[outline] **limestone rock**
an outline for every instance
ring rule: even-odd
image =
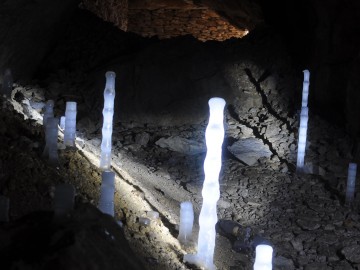
[[[339,261],[334,263],[333,265],[333,269],[336,270],[351,270],[353,269],[351,265],[345,260],[341,261]]]
[[[317,263],[312,263],[306,266],[305,265],[305,270],[326,270],[330,268],[328,268],[326,263],[321,263],[315,262]]]
[[[145,132],[140,133],[136,134],[135,139],[135,143],[140,145],[143,146],[147,146],[148,143],[150,139],[150,135],[147,133]]]
[[[248,138],[246,139],[240,140],[236,142],[232,145],[228,147],[228,150],[235,156],[240,160],[250,166],[254,165],[260,157],[265,157],[269,158],[272,154],[268,146],[264,145],[264,144],[260,139],[252,138]]]
[[[281,270],[290,270],[295,269],[295,268],[294,264],[292,260],[284,257],[282,256],[277,256],[279,257],[275,257],[273,262],[274,268]]]
[[[189,155],[193,155],[201,153],[206,152],[206,148],[204,144],[188,139],[177,136],[172,136],[168,138],[162,138],[158,140],[155,144],[163,148],[168,148],[169,150]]]
[[[360,245],[350,245],[352,246],[348,246],[342,249],[341,252],[345,257],[347,260],[353,263],[360,263]]]
[[[315,230],[319,228],[320,226],[319,221],[317,219],[305,218],[301,218],[296,221],[297,223],[302,229],[307,230]]]

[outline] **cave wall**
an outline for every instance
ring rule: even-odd
[[[283,37],[286,51],[290,52],[290,56],[297,73],[301,74],[301,70],[309,68],[311,72],[310,110],[345,127],[354,139],[360,136],[360,124],[358,120],[360,116],[359,72],[360,38],[360,2],[355,0],[340,1],[334,0],[324,2],[319,0],[291,1],[277,0],[269,2],[264,0],[250,1],[216,1],[208,0],[186,1],[175,0],[171,1],[137,1],[115,0],[101,1],[87,0],[83,3],[93,3],[91,11],[103,14],[105,19],[114,23],[117,27],[150,36],[155,35],[166,38],[178,35],[191,34],[202,40],[214,39],[221,40],[240,36],[239,31],[264,27],[275,31]],[[24,0],[2,1],[0,5],[0,72],[9,66],[13,70],[15,81],[31,78],[44,57],[62,37],[64,26],[78,4],[76,0],[54,1],[50,3],[46,1],[29,2]],[[95,49],[89,59],[97,58]],[[142,93],[131,93],[132,97]],[[214,85],[219,83],[214,79]],[[165,70],[164,76],[169,71]]]
[[[282,35],[293,60],[293,65],[300,71],[307,68],[311,71],[310,86],[310,110],[335,123],[346,129],[354,139],[360,135],[360,124],[358,120],[360,116],[359,71],[360,37],[360,2],[356,0],[343,1],[339,0],[324,1],[318,0],[294,1],[286,1],[282,0],[272,1],[259,0],[266,23]]]
[[[13,0],[9,1],[0,1],[0,77],[2,81],[2,72],[7,68],[11,68],[15,80],[30,78],[34,73],[45,55],[54,43],[57,38],[61,37],[62,30],[67,17],[71,15],[72,11],[76,8],[78,4],[76,0],[33,1],[19,0]]]
[[[359,108],[360,102],[359,86],[360,82],[359,64],[360,48],[360,1],[333,1],[322,3],[317,2],[315,8],[318,19],[318,23],[315,29],[315,34],[316,38],[314,56],[312,65],[316,71],[314,86],[316,90],[314,98],[316,103],[320,104],[331,117],[339,122],[345,117],[347,119],[345,126],[353,137],[359,137],[360,125],[360,112]]]
[[[206,120],[208,115],[208,99],[213,96],[223,96],[229,104],[235,104],[240,114],[245,115],[252,109],[261,110],[263,104],[261,94],[249,80],[249,73],[257,80],[261,79],[262,89],[272,105],[285,118],[293,112],[293,106],[297,99],[300,100],[301,82],[301,73],[296,77],[292,71],[287,54],[283,48],[282,40],[278,37],[261,30],[252,32],[245,39],[231,40],[223,42],[202,42],[189,36],[166,40],[144,39],[136,35],[119,31],[110,23],[100,22],[94,15],[84,11],[75,16],[72,22],[72,29],[43,64],[42,71],[49,73],[47,98],[52,98],[52,93],[62,92],[64,98],[77,96],[82,105],[87,107],[82,110],[100,117],[105,79],[104,75],[107,70],[113,70],[117,73],[116,82],[116,121],[131,122],[168,126],[188,124],[198,124]],[[287,96],[283,101],[281,96]]]

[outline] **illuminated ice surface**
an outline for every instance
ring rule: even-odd
[[[74,206],[75,189],[74,188],[71,184],[60,184],[55,187],[54,201],[54,210],[55,218],[61,218],[66,216],[69,212],[73,210]]]
[[[106,79],[106,83],[104,93],[104,103],[103,116],[102,139],[101,148],[100,169],[110,169],[111,163],[112,138],[113,122],[114,107],[115,89],[115,81],[116,73],[109,71],[105,73]]]
[[[65,121],[64,141],[64,144],[67,146],[73,147],[75,146],[76,126],[77,102],[66,102]]]
[[[144,226],[145,227],[149,226],[151,224],[151,220],[149,218],[145,217],[139,217],[138,221],[140,225]]]
[[[52,100],[48,100],[45,105],[45,109],[43,117],[43,127],[46,129],[47,120],[54,117],[54,101]]]
[[[9,98],[11,98],[12,89],[13,83],[13,79],[12,74],[10,69],[6,69],[4,73],[3,79],[2,90],[2,94]]]
[[[0,222],[8,222],[9,220],[9,204],[10,202],[8,197],[4,196],[0,196]]]
[[[308,107],[308,103],[309,87],[310,81],[309,83],[310,76],[310,72],[307,70],[305,70],[303,71],[304,75],[303,87],[302,98],[302,107]]]
[[[348,169],[347,187],[346,190],[346,202],[347,204],[351,204],[353,202],[355,189],[356,183],[357,165],[356,163],[350,163]]]
[[[52,117],[47,119],[46,129],[45,131],[46,145],[43,153],[43,157],[48,157],[49,159],[49,163],[53,165],[57,165],[58,163],[58,149],[57,145],[58,133],[58,122],[59,122],[58,118],[54,118]]]
[[[304,162],[306,146],[307,133],[308,119],[308,108],[303,106],[301,110],[300,121],[299,136],[298,140],[298,144],[297,163],[297,171],[302,172],[304,168]]]
[[[159,212],[155,211],[148,211],[146,214],[147,217],[153,220],[155,220],[159,219]]]
[[[260,245],[256,246],[256,256],[253,270],[272,270],[272,263],[273,249],[271,246],[267,245]]]
[[[60,121],[60,127],[63,131],[65,128],[65,116],[61,116]]]
[[[192,238],[192,233],[194,218],[194,214],[193,207],[191,202],[182,202],[180,206],[180,219],[179,232],[178,239],[181,244],[185,246],[189,244],[191,242]]]
[[[114,217],[114,202],[115,182],[115,173],[111,171],[106,171],[102,172],[102,183],[101,187],[100,196],[98,207],[100,211],[106,214],[110,215]]]
[[[198,248],[197,254],[187,254],[183,257],[185,261],[207,269],[215,269],[213,258],[215,246],[215,235],[216,237],[215,225],[217,221],[217,210],[216,205],[220,196],[219,183],[219,175],[221,168],[221,162],[222,146],[224,135],[223,115],[225,104],[225,100],[221,98],[212,98],[209,100],[210,114],[209,122],[206,129],[205,136],[207,149],[207,153],[205,158],[204,165],[205,178],[202,191],[203,202],[199,218],[200,231],[199,232],[197,250]]]
[[[310,73],[308,70],[304,70],[303,92],[302,93],[302,105],[300,119],[299,135],[298,142],[297,163],[297,171],[300,172],[304,172],[304,164],[306,145],[307,136],[308,118],[308,109],[307,104],[308,106],[309,85]]]

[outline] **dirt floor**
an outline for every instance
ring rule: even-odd
[[[345,206],[343,201],[346,168],[328,167],[321,176],[316,173],[299,175],[295,173],[291,162],[285,162],[276,157],[260,159],[256,164],[249,166],[224,149],[223,164],[220,181],[221,195],[218,205],[218,219],[215,256],[214,261],[218,269],[252,269],[254,258],[254,247],[261,242],[271,243],[274,248],[274,269],[359,269],[359,250],[360,234],[358,197],[353,208]],[[116,173],[116,220],[121,221],[127,238],[133,250],[138,254],[148,269],[194,269],[194,267],[183,262],[183,254],[194,252],[194,248],[182,249],[177,241],[180,201],[192,201],[195,211],[195,225],[194,242],[196,242],[198,227],[197,223],[201,205],[201,192],[203,177],[202,166],[205,154],[202,149],[205,124],[173,127],[144,126],[133,123],[118,123],[114,128],[113,169]],[[60,167],[52,168],[41,157],[44,141],[44,135],[40,113],[29,105],[29,97],[39,96],[37,102],[41,102],[41,89],[34,86],[18,86],[13,93],[23,93],[14,96],[18,101],[3,101],[1,113],[2,174],[1,193],[11,199],[10,217],[14,220],[35,210],[51,210],[54,186],[59,183],[71,183],[76,189],[76,203],[88,202],[96,205],[99,195],[101,173],[98,168],[100,139],[99,129],[92,133],[81,133],[77,140],[77,149],[63,149],[60,134],[59,141]],[[159,138],[170,138],[177,136],[198,141],[198,148],[193,151],[186,149],[190,154],[158,146]],[[310,134],[321,134],[321,139],[311,135],[312,141],[346,140],[332,135],[325,137],[319,130],[333,130],[330,126],[315,117],[310,123]],[[147,211],[157,211],[160,215],[160,220],[151,220],[149,227],[139,223],[139,217],[146,217]],[[239,127],[240,123],[226,113],[227,134]],[[327,144],[325,156],[336,150],[340,160],[342,148],[338,150],[340,143],[332,148]],[[309,148],[309,160],[316,154]],[[311,143],[310,147],[322,151]]]

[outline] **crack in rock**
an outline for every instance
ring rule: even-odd
[[[178,231],[175,224],[171,223],[169,219],[159,211],[159,209],[153,205],[144,195],[143,200],[150,205],[152,209],[159,213],[159,216],[161,220],[165,227],[167,227],[171,235],[175,238],[177,238]],[[145,191],[141,189],[141,187],[133,183],[125,178],[120,171],[113,167],[113,171],[124,181],[131,186],[136,190],[142,192],[143,194],[147,194],[146,193]],[[162,190],[156,188],[154,189],[162,193],[162,195],[166,195],[165,194]]]
[[[257,138],[262,140],[264,144],[268,146],[273,156],[277,156],[281,162],[285,163],[288,167],[289,168],[295,169],[293,165],[286,160],[286,159],[281,157],[277,152],[270,141],[267,139],[266,139],[264,135],[261,135],[261,134],[257,127],[255,127],[251,125],[246,121],[241,119],[240,118],[237,114],[233,105],[231,104],[230,103],[227,107],[228,111],[230,116],[241,124],[251,129],[256,138]]]
[[[289,131],[290,132],[294,131],[293,130],[290,123],[283,117],[273,109],[263,89],[261,88],[260,83],[266,79],[270,74],[270,71],[266,70],[265,71],[260,77],[257,81],[252,74],[250,69],[246,68],[244,70],[248,77],[250,82],[253,84],[256,90],[260,95],[262,99],[262,102],[264,106],[268,111],[268,112],[276,118],[284,123]]]

